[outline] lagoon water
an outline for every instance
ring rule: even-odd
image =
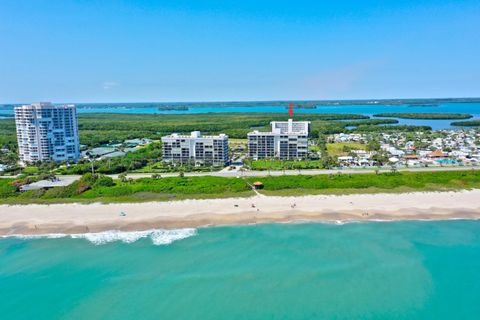
[[[163,241],[157,242],[159,234],[149,233],[136,237],[132,234],[108,236],[43,239],[28,239],[8,238],[0,239],[0,314],[2,319],[480,319],[480,221],[411,222],[380,222],[337,224],[307,224],[242,226],[177,230],[169,241],[168,234],[160,232]]]
[[[246,102],[244,106],[234,106],[230,107],[220,106],[214,104],[210,107],[206,105],[199,107],[191,107],[187,110],[160,110],[156,107],[152,106],[153,103],[136,103],[88,104],[77,104],[77,111],[80,113],[106,113],[129,114],[191,114],[214,113],[283,113],[287,114],[287,103],[283,106],[261,106]],[[472,121],[480,119],[480,103],[466,102],[464,103],[446,103],[435,105],[392,105],[376,104],[354,105],[320,105],[312,109],[297,109],[294,113],[326,113],[349,114],[361,114],[371,116],[375,114],[388,112],[393,113],[464,113],[473,115]],[[423,125],[432,127],[432,129],[437,130],[459,128],[450,126],[450,123],[457,120],[430,120],[398,119],[400,125]],[[13,115],[13,106],[0,105],[0,113],[4,114]]]
[[[92,104],[78,104],[77,109],[79,113],[107,113],[130,114],[191,114],[214,113],[287,113],[288,102],[283,106],[261,106],[246,102],[244,106],[234,106],[230,107],[220,106],[214,104],[210,107],[206,105],[199,107],[191,107],[187,110],[160,110],[151,103],[132,103]],[[480,119],[480,103],[467,102],[463,103],[446,103],[435,105],[392,105],[376,104],[354,105],[321,105],[311,109],[297,109],[294,113],[327,113],[350,114],[362,114],[370,116],[374,114],[390,112],[399,113],[463,113],[470,114],[474,116],[471,120],[475,120]],[[449,125],[456,120],[425,120],[399,119],[399,124],[416,125],[423,125],[430,126],[435,130],[456,128]],[[13,110],[12,106],[4,106],[0,105],[0,113],[13,115]]]
[[[408,113],[412,112],[423,113],[443,113],[464,113],[480,115],[480,103],[445,103],[432,106],[410,105],[392,105],[376,104],[354,105],[320,105],[312,109],[297,109],[296,112],[301,113],[329,113],[348,114],[346,113],[372,115],[377,113],[392,112],[401,112]],[[114,104],[109,108],[100,108],[93,104],[80,106],[79,111],[87,113],[96,112],[133,113],[160,114],[186,114],[209,113],[233,113],[238,112],[269,113],[287,113],[288,102],[283,106],[260,106],[246,103],[246,106],[236,106],[230,107],[218,106],[214,106],[191,107],[187,110],[160,110],[155,107],[142,107],[136,104]]]
[[[255,105],[255,103],[246,102],[244,106],[219,106],[212,103],[212,106],[205,105],[197,107],[191,107],[187,110],[161,110],[151,105],[155,103],[125,103],[97,104],[93,103],[89,104],[77,104],[77,109],[79,113],[110,113],[133,114],[187,114],[210,113],[241,113],[245,112],[268,113],[288,113],[288,103],[286,102],[284,106],[275,106]],[[402,105],[368,104],[360,105],[320,105],[312,109],[297,109],[296,112],[303,113],[323,113],[354,114],[364,114],[369,115],[388,112],[409,113],[466,113],[476,115],[480,115],[480,103],[476,102],[465,102],[461,103],[443,103],[436,105],[410,105],[406,104]],[[13,107],[9,105],[0,105],[0,110],[2,114],[13,114]]]

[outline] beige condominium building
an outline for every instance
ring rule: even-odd
[[[162,137],[163,161],[175,164],[179,164],[183,165],[187,164],[199,166],[203,165],[208,166],[221,167],[227,165],[229,161],[228,150],[228,136],[223,134],[212,136],[203,136],[199,131],[195,131],[188,135],[180,135],[175,133],[167,136]]]
[[[288,119],[288,121],[277,121],[271,122],[271,132],[263,132],[255,131],[248,133],[248,156],[255,160],[269,158],[276,158],[282,160],[305,159],[308,155],[308,139],[310,127],[310,122],[306,121],[293,121],[292,119]]]

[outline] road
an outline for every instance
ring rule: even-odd
[[[271,171],[245,171],[241,172],[237,171],[228,171],[224,170],[215,172],[202,172],[184,173],[184,176],[207,176],[230,177],[258,177],[271,176],[294,175],[309,175],[332,174],[340,173],[345,174],[375,173],[376,169],[342,169],[338,170],[320,169],[314,169],[310,170],[289,170],[281,171],[283,170]],[[416,172],[420,171],[424,172],[443,171],[454,171],[475,170],[479,170],[480,167],[428,167],[426,168],[407,168],[397,169],[397,171],[409,171]],[[127,177],[135,179],[140,178],[151,177],[152,173],[128,173]],[[178,173],[161,173],[161,177],[171,177],[178,176]],[[391,172],[391,169],[386,168],[384,169],[380,169],[379,172]],[[119,176],[115,174],[116,175],[108,175],[116,179]]]
[[[344,174],[376,173],[376,169],[340,169],[336,170],[322,169],[313,169],[311,170],[301,170],[253,171],[229,171],[225,170],[213,172],[200,172],[184,173],[184,176],[206,176],[229,177],[260,177],[271,176],[294,175],[310,175],[333,174],[339,173]],[[429,167],[425,168],[401,168],[396,170],[400,172],[404,171],[417,172],[454,171],[476,170],[480,170],[480,167]],[[137,179],[150,177],[154,174],[158,174],[162,177],[175,177],[179,176],[179,173],[128,173],[127,178]],[[69,175],[64,177],[79,179],[81,175]],[[387,168],[383,168],[377,171],[380,172],[391,172],[391,169]],[[119,174],[111,174],[107,176],[118,179]],[[0,176],[0,178],[13,178],[10,176]]]

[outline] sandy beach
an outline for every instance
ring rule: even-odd
[[[480,189],[457,192],[427,192],[396,194],[371,194],[334,196],[316,195],[297,197],[255,196],[248,198],[237,198],[140,203],[105,204],[96,203],[92,204],[15,205],[0,205],[0,235],[16,234],[74,233],[97,232],[111,230],[137,231],[158,228],[172,228],[261,223],[277,222],[281,223],[311,221],[388,220],[413,220],[480,219]]]

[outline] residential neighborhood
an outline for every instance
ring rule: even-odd
[[[81,145],[80,148],[82,149],[81,156],[82,159],[93,160],[99,160],[117,157],[121,157],[126,155],[127,153],[136,151],[145,146],[155,141],[154,140],[145,138],[134,139],[126,140],[122,143],[110,144],[103,145],[99,147],[87,149],[86,146]]]
[[[444,130],[432,132],[397,133],[392,134],[388,133],[369,134],[347,133],[335,134],[328,137],[328,142],[344,144],[347,148],[350,143],[358,147],[361,143],[364,148],[348,150],[348,155],[339,156],[337,160],[340,167],[365,167],[383,165],[389,165],[399,167],[456,166],[474,166],[480,164],[480,130],[472,129],[470,130]]]

